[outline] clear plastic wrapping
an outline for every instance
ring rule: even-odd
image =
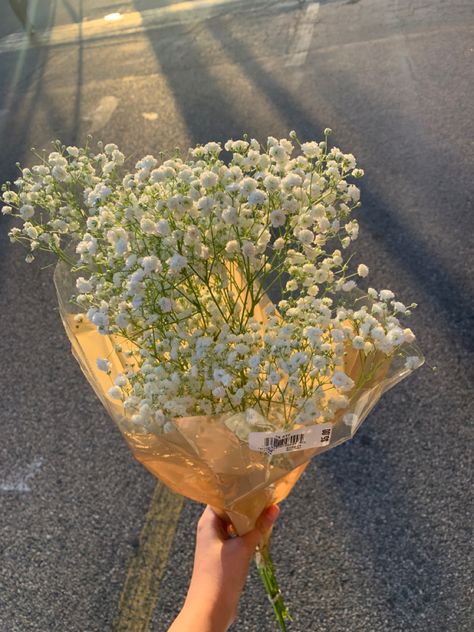
[[[228,412],[217,415],[176,418],[164,427],[149,425],[141,427],[132,422],[121,401],[112,398],[108,393],[117,374],[125,372],[133,360],[125,353],[137,351],[129,341],[98,333],[96,327],[85,320],[79,324],[74,317],[80,309],[68,301],[74,292],[74,279],[67,266],[62,262],[56,267],[55,280],[62,320],[72,346],[72,351],[87,379],[122,433],[134,455],[150,472],[175,492],[199,502],[211,505],[219,514],[228,518],[240,535],[249,531],[264,508],[270,504],[280,502],[287,496],[302,474],[312,457],[336,446],[351,438],[383,393],[405,377],[411,372],[400,357],[388,359],[378,352],[367,355],[348,347],[342,370],[358,384],[362,370],[370,377],[357,392],[351,394],[349,407],[336,413],[332,421],[332,431],[329,445],[292,451],[282,454],[267,454],[250,449],[248,439],[249,432],[299,428],[297,424],[290,427],[284,425],[281,404],[275,402],[265,414],[252,409],[241,412]],[[98,370],[96,362],[98,357],[107,358],[110,363],[110,374]],[[348,425],[348,416],[351,412],[353,421]],[[328,394],[332,387],[328,385]]]

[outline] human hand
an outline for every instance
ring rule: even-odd
[[[180,614],[168,632],[225,632],[235,618],[241,593],[248,575],[249,565],[257,546],[265,539],[279,514],[277,505],[272,505],[259,516],[255,529],[241,537],[231,537],[226,523],[208,505],[200,519],[198,525],[193,573],[185,604]]]

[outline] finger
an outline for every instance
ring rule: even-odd
[[[274,504],[267,508],[258,518],[254,529],[250,532],[246,534],[243,538],[251,549],[254,550],[265,538],[271,529],[280,514],[280,510],[278,506]]]
[[[198,535],[207,537],[216,538],[222,541],[228,538],[226,523],[220,518],[210,506],[207,506],[202,515],[198,523]]]
[[[262,537],[265,537],[271,529],[276,521],[280,513],[280,509],[276,504],[272,504],[260,515],[256,523],[255,530],[259,532]]]
[[[211,510],[215,515],[218,521],[215,520],[213,524],[215,530],[217,530],[221,539],[227,539],[237,537],[237,533],[233,525],[225,514],[218,513],[218,511],[212,507]]]

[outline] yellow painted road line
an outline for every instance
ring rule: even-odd
[[[32,37],[22,33],[14,33],[0,39],[0,53],[12,52],[33,46],[54,46],[81,43],[87,41],[117,36],[141,33],[151,29],[198,21],[221,15],[225,11],[235,7],[240,10],[245,7],[253,9],[259,6],[265,7],[268,0],[189,0],[170,4],[163,7],[141,11],[130,11],[118,14],[112,14],[115,19],[109,19],[111,15],[75,23],[55,26],[45,32],[38,32]],[[294,5],[298,0],[287,0],[281,3],[281,6]]]
[[[174,494],[159,482],[154,492],[139,538],[139,548],[130,561],[119,601],[118,612],[112,627],[113,632],[148,632],[150,623],[158,598],[161,581],[173,542],[183,503],[183,498]]]

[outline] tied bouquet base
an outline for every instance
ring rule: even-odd
[[[251,449],[248,436],[253,432],[303,430],[305,425],[287,421],[295,418],[297,411],[287,411],[277,400],[264,410],[252,408],[242,411],[230,411],[215,415],[200,415],[173,418],[164,426],[150,423],[142,427],[132,420],[121,402],[111,396],[109,391],[117,376],[129,370],[136,358],[137,349],[130,341],[111,335],[100,334],[95,326],[86,320],[76,321],[77,306],[69,302],[70,289],[74,282],[74,275],[67,264],[60,262],[55,270],[55,281],[63,324],[72,346],[72,351],[93,389],[120,429],[134,456],[156,477],[176,493],[213,507],[217,514],[232,524],[238,535],[243,535],[254,528],[257,519],[265,508],[286,498],[313,457],[350,439],[384,392],[401,380],[410,372],[399,358],[388,358],[379,351],[368,354],[348,347],[344,356],[344,364],[339,368],[354,381],[355,386],[350,397],[350,407],[337,412],[331,421],[331,439],[327,445],[275,454]],[[278,584],[270,551],[270,537],[257,549],[255,560],[259,574],[281,630],[286,631],[286,621],[291,619]],[[96,363],[97,356],[108,358],[109,371],[105,374]],[[327,398],[335,387],[327,385]]]

